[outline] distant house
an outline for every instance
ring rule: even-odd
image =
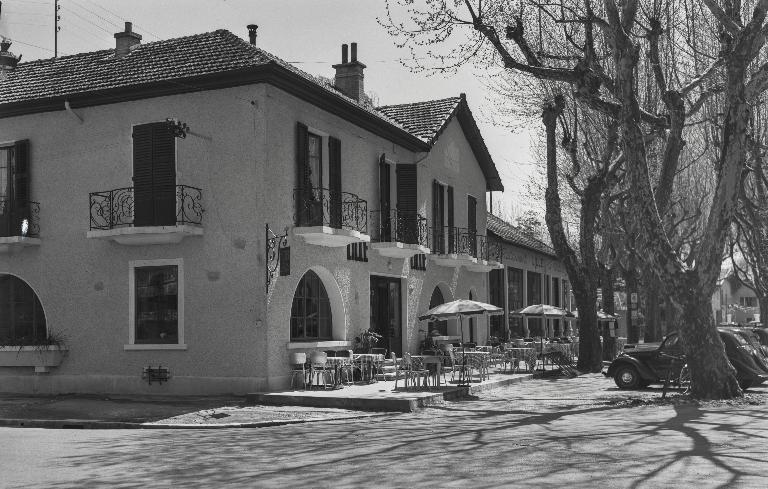
[[[737,278],[733,272],[729,272],[718,282],[718,286],[713,297],[713,312],[717,323],[746,323],[752,321],[760,321],[761,315],[758,300],[754,291],[742,284]]]
[[[307,74],[225,30],[143,44],[128,22],[111,49],[16,64],[6,45],[2,54],[6,77],[0,89],[0,391],[207,394],[272,390],[288,386],[290,352],[354,349],[356,337],[369,328],[384,336],[379,346],[397,354],[417,351],[428,327],[416,318],[433,304],[464,297],[488,301],[488,272],[501,266],[486,237],[486,192],[504,189],[464,96],[374,109],[364,96],[364,64],[357,59],[356,45],[345,47],[332,85]],[[455,320],[437,325],[447,335],[460,334]],[[472,338],[484,343],[488,331],[481,319]]]

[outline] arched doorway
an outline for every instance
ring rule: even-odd
[[[24,281],[15,276],[7,274],[0,274],[0,344],[9,345],[30,345],[43,343],[47,337],[46,318],[40,300],[32,288]]]
[[[290,323],[291,327],[291,341],[316,341],[332,339],[332,331],[333,319],[330,301],[325,287],[317,274],[312,270],[308,270],[300,281],[294,294],[292,306]]]
[[[434,336],[432,333],[435,331],[439,332],[439,336],[444,336],[448,335],[447,330],[447,324],[448,324],[446,320],[439,321],[431,321],[429,324],[429,329],[428,334]],[[434,289],[430,300],[429,309],[431,309],[441,304],[445,303],[444,297],[439,287],[439,286]]]

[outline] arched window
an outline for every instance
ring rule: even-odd
[[[443,336],[447,335],[447,321],[443,320],[441,321],[434,321],[430,323],[429,330],[430,335],[435,329],[439,334]],[[435,287],[430,300],[429,310],[441,304],[445,303],[444,297],[440,291],[439,287]]]
[[[310,269],[302,278],[297,287],[293,300],[291,315],[291,341],[300,341],[327,340],[332,339],[332,318],[330,302],[326,290],[317,274]]]
[[[44,341],[47,335],[45,316],[40,302],[36,294],[26,282],[12,275],[2,274],[0,278],[0,345],[29,345],[38,344]]]

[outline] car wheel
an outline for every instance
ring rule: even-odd
[[[741,380],[740,382],[739,380],[739,385],[742,390],[746,390],[750,388],[752,385],[752,381],[750,380]]]
[[[637,388],[640,384],[640,378],[637,369],[629,364],[621,367],[615,372],[614,378],[616,385],[621,389],[632,389]]]

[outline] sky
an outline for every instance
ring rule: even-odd
[[[143,36],[142,43],[212,31],[223,27],[243,38],[248,39],[247,24],[258,24],[258,46],[309,73],[332,78],[334,71],[330,65],[341,62],[341,44],[358,42],[358,59],[368,66],[365,71],[365,91],[374,93],[380,106],[452,97],[464,92],[504,184],[503,202],[506,214],[523,212],[533,207],[526,195],[524,187],[530,176],[539,173],[531,157],[531,135],[525,127],[512,130],[493,123],[498,103],[475,67],[465,66],[452,74],[414,73],[400,61],[409,59],[411,51],[397,47],[388,33],[376,20],[386,16],[385,0],[59,0],[58,56],[114,48],[114,32],[123,31],[125,21],[133,22],[133,30]],[[6,32],[0,32],[14,42],[11,52],[24,55],[21,62],[53,57],[54,53],[54,0],[2,0],[1,25]],[[499,194],[493,194],[497,212]],[[530,123],[531,130],[544,129]]]

